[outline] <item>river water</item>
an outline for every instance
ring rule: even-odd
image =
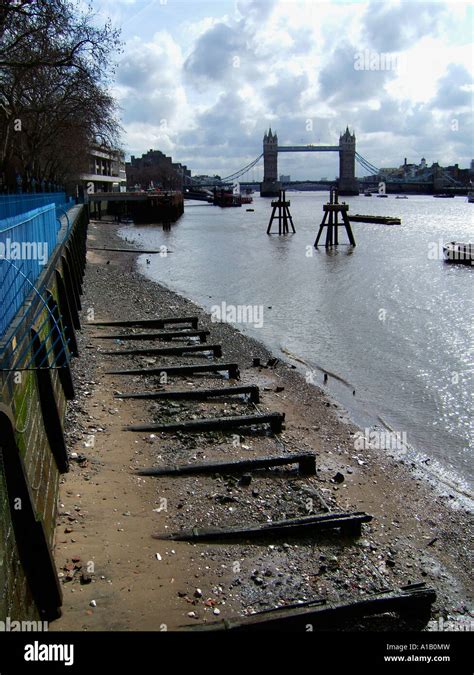
[[[403,199],[358,196],[345,198],[352,213],[392,215],[403,219],[400,226],[352,223],[357,247],[339,246],[336,252],[312,248],[328,193],[288,192],[296,234],[281,237],[265,235],[271,209],[269,199],[256,196],[249,207],[223,209],[198,202],[187,202],[184,216],[167,232],[157,225],[128,226],[120,234],[148,248],[168,247],[172,252],[167,256],[140,256],[139,266],[147,276],[183,294],[208,309],[225,304],[226,311],[249,305],[254,308],[253,323],[239,323],[238,328],[265,343],[276,355],[297,365],[314,384],[323,386],[323,369],[330,373],[325,389],[347,409],[352,419],[363,427],[389,428],[403,439],[402,454],[407,450],[413,460],[429,474],[464,493],[472,491],[474,474],[472,463],[473,323],[473,268],[443,263],[441,247],[444,241],[472,241],[474,206],[464,197],[441,199],[419,195]]]

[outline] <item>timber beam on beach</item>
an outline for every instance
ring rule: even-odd
[[[152,319],[122,320],[102,321],[97,321],[89,322],[87,325],[98,326],[138,327],[163,328],[167,325],[172,324],[191,324],[193,329],[197,329],[199,320],[199,318],[195,316],[191,317],[172,317],[160,319],[156,318]]]
[[[168,539],[182,541],[210,541],[214,540],[223,541],[230,539],[259,539],[265,537],[279,535],[287,537],[293,535],[308,536],[338,529],[343,534],[355,536],[359,536],[361,532],[361,524],[372,521],[372,516],[362,512],[352,512],[350,513],[335,513],[320,515],[312,515],[304,517],[245,526],[239,526],[224,528],[200,528],[168,534],[153,536],[158,539]]]
[[[185,421],[166,424],[156,424],[130,425],[123,428],[127,431],[139,431],[174,432],[178,431],[187,432],[196,432],[218,431],[262,424],[269,424],[273,433],[280,433],[285,416],[284,413],[272,412],[274,413],[268,413],[238,416],[229,416]]]
[[[120,248],[94,247],[88,246],[87,250],[99,251],[110,252],[129,253],[133,253],[138,255],[145,254],[158,254],[161,252],[158,250],[134,249]],[[171,251],[167,251],[167,253],[171,253]]]
[[[259,393],[259,389],[257,385],[244,385],[242,386],[236,386],[216,388],[185,390],[178,390],[130,393],[116,394],[116,398],[154,399],[197,400],[205,400],[209,398],[217,398],[238,395],[249,395],[251,403],[259,403],[260,398]]]
[[[422,583],[405,586],[399,589],[387,589],[366,597],[338,603],[330,603],[323,599],[315,599],[296,605],[289,605],[267,610],[245,617],[240,617],[186,628],[194,631],[247,630],[291,630],[304,632],[308,630],[307,626],[311,625],[312,629],[325,629],[329,626],[333,627],[342,626],[347,622],[363,621],[364,619],[389,613],[397,615],[409,623],[421,620],[425,626],[431,616],[431,607],[436,599],[436,592]]]
[[[180,356],[188,354],[193,354],[197,352],[212,352],[214,357],[222,357],[222,345],[211,345],[206,343],[201,345],[179,346],[156,348],[132,349],[105,351],[101,351],[101,354],[109,356],[142,356],[165,355],[175,355]]]
[[[173,466],[142,469],[136,472],[137,475],[152,476],[175,476],[201,474],[210,474],[221,473],[225,474],[234,473],[241,473],[279,466],[283,466],[291,464],[298,464],[300,475],[316,475],[316,458],[314,454],[310,453],[272,457],[268,457],[242,460],[184,464]]]
[[[105,339],[124,340],[143,340],[147,341],[158,340],[170,341],[176,338],[197,338],[202,342],[206,342],[207,338],[210,334],[210,330],[184,330],[180,331],[167,331],[160,333],[140,333],[124,334],[102,335],[94,335],[90,337],[93,339]]]
[[[106,371],[105,374],[112,375],[139,376],[145,376],[160,375],[164,374],[178,376],[182,375],[185,376],[197,373],[218,372],[228,372],[229,378],[234,379],[239,379],[240,373],[238,364],[234,363],[224,363],[220,364],[198,364],[174,366],[161,366],[150,368],[121,370],[115,371]]]

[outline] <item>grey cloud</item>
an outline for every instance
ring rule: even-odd
[[[237,8],[247,21],[250,20],[256,22],[264,21],[269,17],[277,3],[277,0],[238,0],[237,4]]]
[[[329,99],[333,103],[343,103],[347,100],[353,101],[363,101],[370,97],[379,97],[383,95],[383,87],[386,81],[394,76],[394,72],[387,70],[359,70],[355,68],[357,56],[360,52],[348,42],[334,49],[330,63],[319,72],[320,95],[322,99]]]
[[[263,88],[262,93],[268,105],[271,112],[275,114],[294,111],[299,112],[301,108],[301,95],[308,87],[308,77],[306,73],[302,73],[296,76],[286,72],[281,73],[277,83]]]
[[[445,6],[438,2],[407,2],[389,3],[373,0],[367,7],[364,23],[367,37],[371,46],[378,51],[389,52],[405,49],[424,36],[437,33],[439,22],[445,11]]]
[[[184,72],[193,77],[201,77],[216,81],[224,79],[227,74],[233,66],[232,61],[233,56],[242,57],[243,43],[238,31],[222,23],[218,23],[199,37],[193,51],[186,60],[184,66]]]
[[[446,74],[438,80],[438,90],[436,95],[431,104],[432,108],[443,109],[449,109],[451,110],[468,106],[472,106],[473,100],[472,92],[461,88],[467,85],[473,86],[473,79],[464,66],[457,64],[450,64]]]

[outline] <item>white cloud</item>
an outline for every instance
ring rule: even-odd
[[[375,164],[399,163],[413,151],[428,158],[443,149],[443,161],[449,162],[472,155],[468,114],[469,86],[468,76],[472,71],[472,58],[466,30],[467,5],[458,4],[447,13],[445,3],[410,3],[394,1],[362,3],[320,2],[313,0],[246,0],[176,4],[164,13],[152,3],[123,0],[113,6],[122,19],[128,37],[116,87],[124,113],[127,146],[135,155],[154,146],[185,162],[195,171],[230,173],[260,154],[263,133],[270,122],[285,143],[334,143],[347,123],[356,130],[359,152]],[[378,55],[391,52],[402,57],[407,70],[354,68],[355,55],[365,50]],[[318,175],[335,173],[332,159],[320,156]],[[301,155],[291,160],[294,176],[306,177]],[[454,113],[463,120],[458,133],[454,136],[448,124]],[[307,119],[313,120],[313,131],[307,131]],[[102,8],[111,6],[108,0],[101,0]]]

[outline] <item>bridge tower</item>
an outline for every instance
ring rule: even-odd
[[[350,133],[347,126],[345,133],[340,135],[339,144],[339,172],[338,191],[339,195],[359,195],[359,190],[358,182],[355,176],[355,163],[356,141],[355,134]]]
[[[265,133],[263,140],[264,168],[264,172],[263,181],[260,187],[260,192],[261,196],[272,196],[279,195],[279,193],[281,186],[278,180],[278,138],[276,133],[272,134],[271,127],[268,133]]]

